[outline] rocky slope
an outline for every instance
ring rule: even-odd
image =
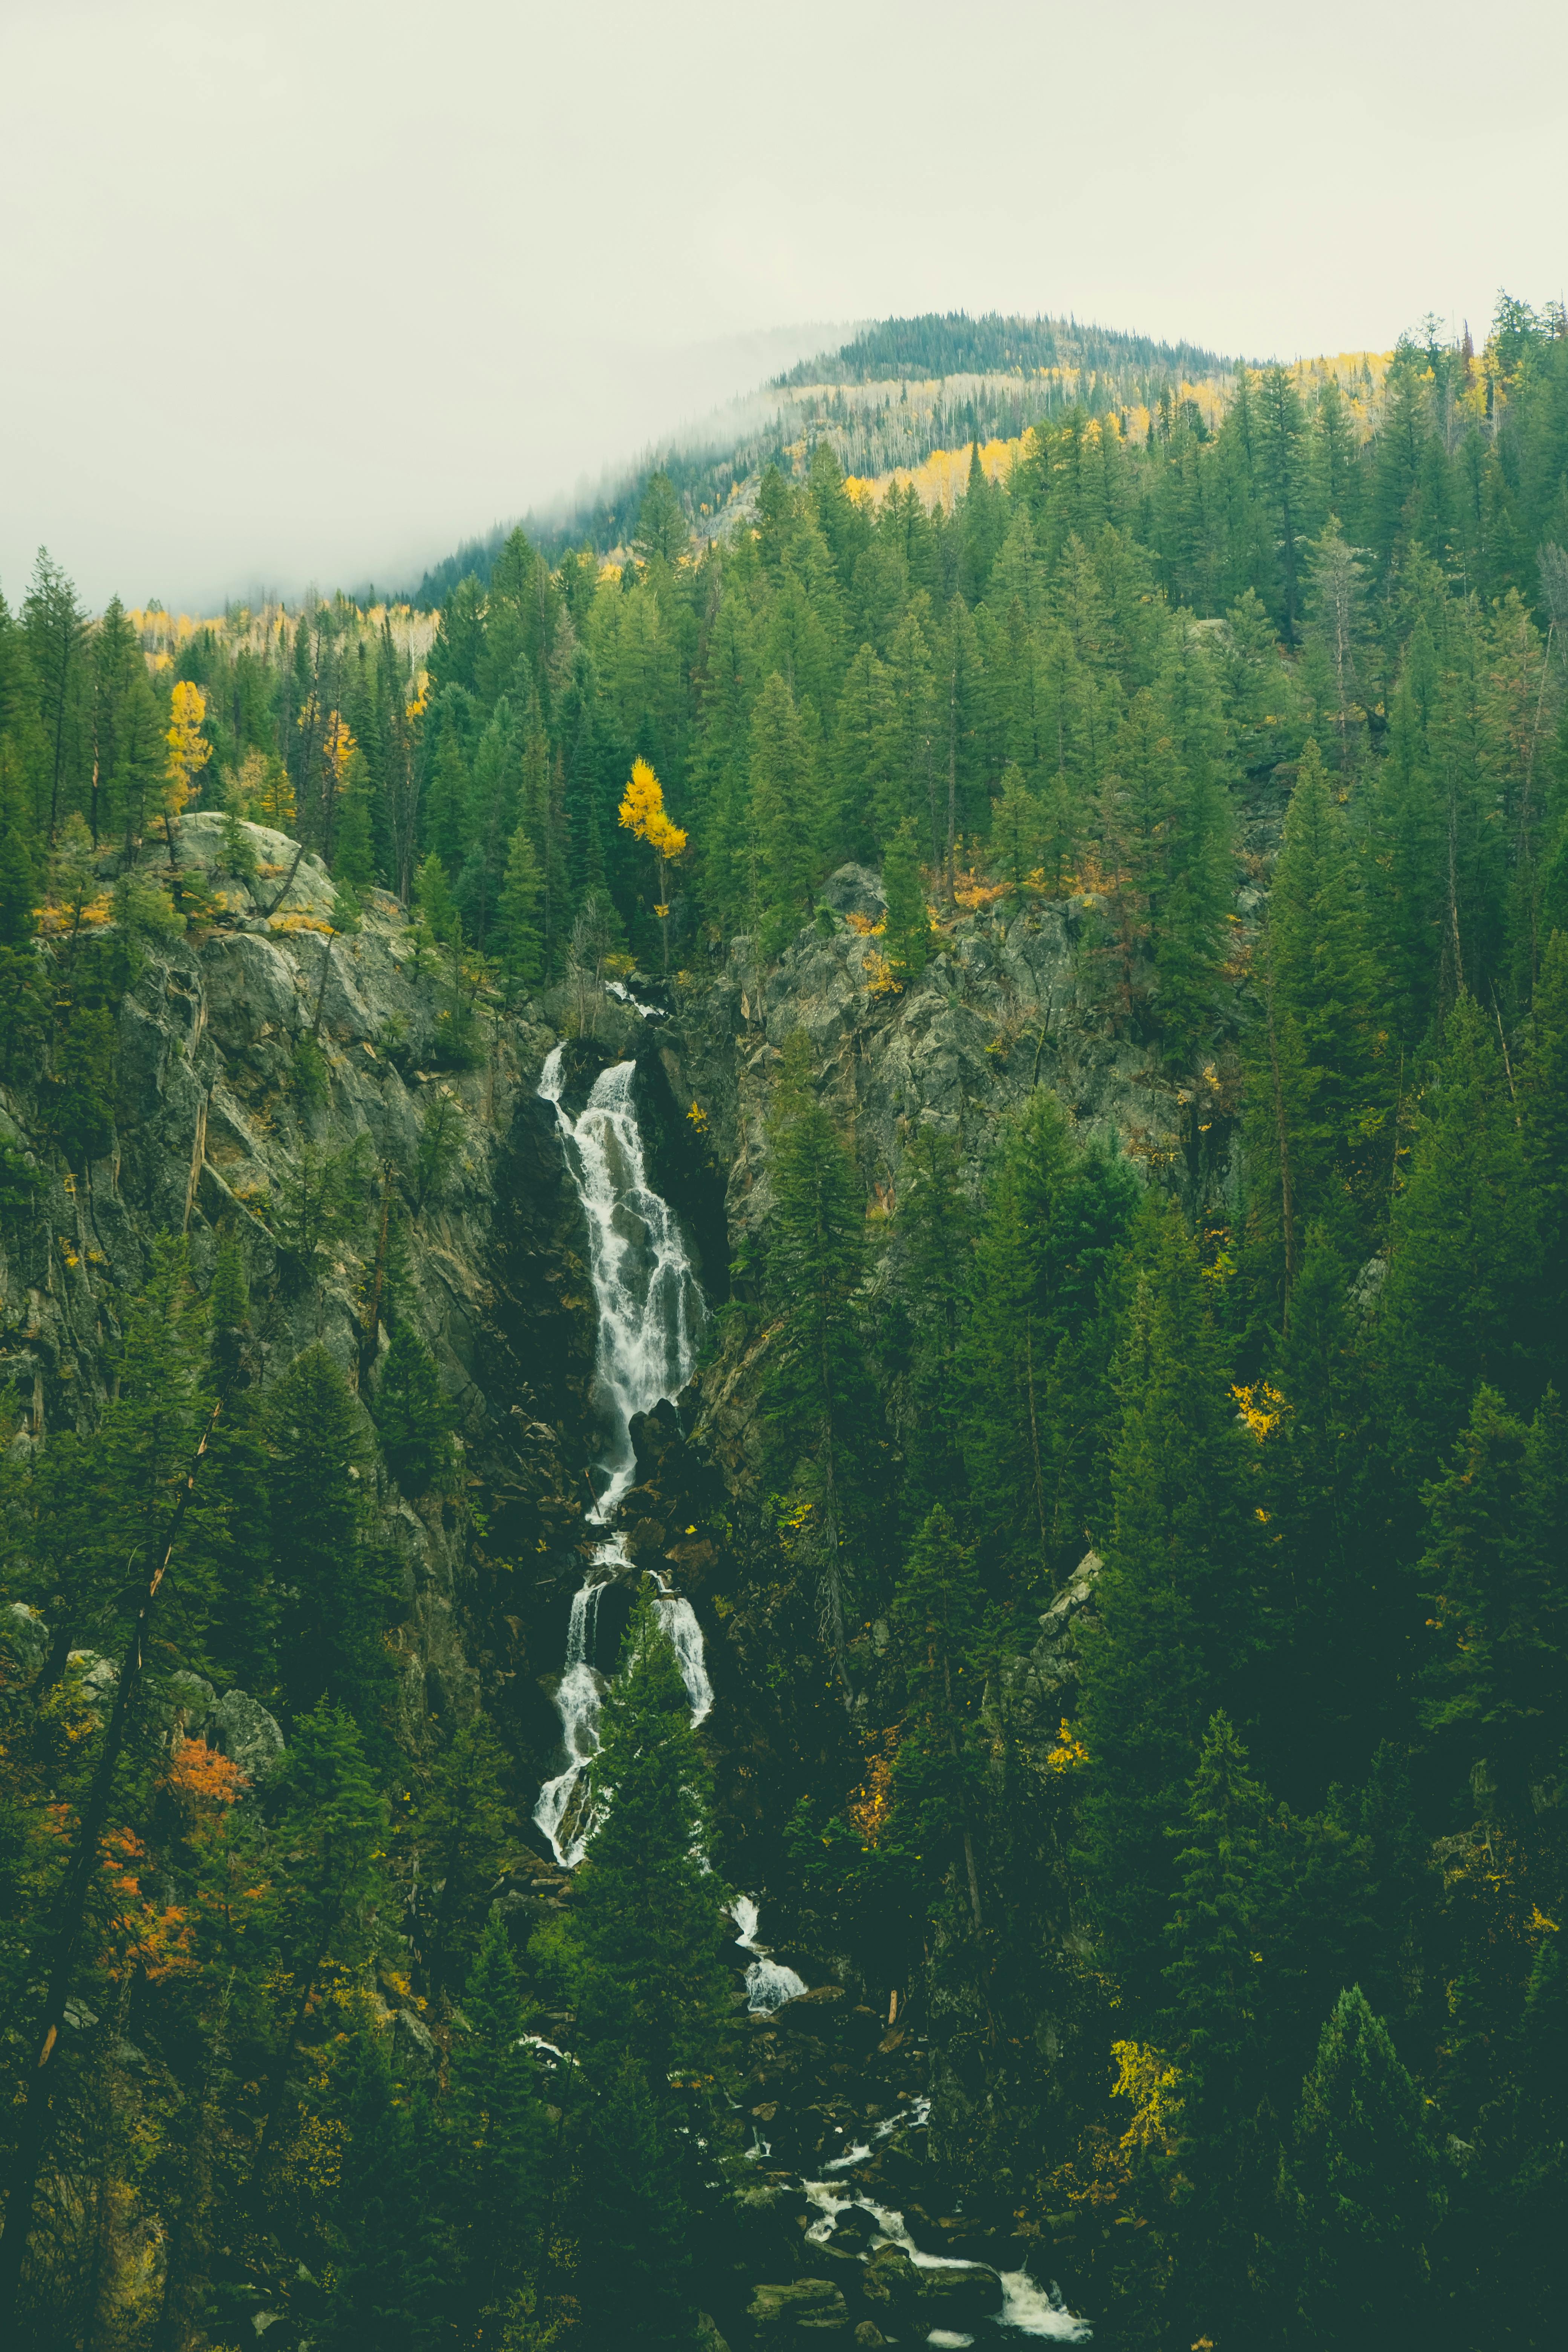
[[[851,1140],[873,1221],[895,1208],[908,1139],[924,1123],[960,1137],[966,1181],[977,1181],[1005,1114],[1037,1085],[1211,1207],[1227,1184],[1232,1088],[1215,1065],[1177,1084],[1109,1020],[1085,953],[1081,905],[983,905],[954,919],[921,983],[889,991],[868,932],[881,911],[876,876],[846,866],[826,885],[816,922],[765,972],[743,939],[712,970],[620,993],[559,989],[461,1047],[462,1005],[394,901],[374,896],[352,936],[336,931],[332,883],[315,859],[299,861],[283,837],[245,827],[261,870],[250,882],[226,870],[223,821],[195,816],[181,825],[180,856],[223,901],[215,921],[150,951],[118,1015],[114,1150],[92,1167],[48,1173],[37,1210],[0,1234],[0,1375],[22,1408],[21,1440],[92,1419],[107,1390],[122,1301],[140,1286],[157,1234],[184,1232],[198,1284],[208,1279],[221,1234],[241,1240],[253,1295],[254,1378],[270,1381],[307,1345],[328,1348],[369,1408],[387,1337],[377,1318],[383,1200],[397,1191],[410,1217],[407,1293],[454,1411],[464,1469],[458,1499],[408,1501],[382,1475],[374,1507],[403,1569],[402,1736],[416,1754],[483,1703],[533,1786],[552,1768],[559,1729],[551,1700],[586,1553],[595,1324],[581,1209],[537,1077],[548,1050],[567,1034],[565,1103],[575,1110],[606,1062],[632,1057],[650,1179],[679,1213],[711,1307],[721,1307],[770,1210],[767,1107],[785,1040],[803,1029],[837,1125]],[[909,2210],[931,2243],[1016,2265],[1004,2199],[950,2212],[963,2178],[983,2177],[1010,2106],[1039,2098],[1071,2019],[1036,2019],[1026,2055],[1005,2054],[952,1968],[900,1988],[858,1982],[816,1922],[816,1944],[793,1952],[816,1990],[777,2016],[753,2018],[731,2163],[750,2134],[757,2184],[709,2252],[725,2325],[758,2340],[892,2324],[901,2298],[963,2314],[980,2288],[918,2273],[849,2204]],[[755,1404],[765,1333],[723,1317],[689,1391],[634,1424],[638,1475],[621,1518],[633,1570],[653,1566],[697,1608],[718,1703],[707,1729],[720,1792],[721,1867],[764,1892],[784,1807],[807,1784],[839,1785],[884,1697],[885,1625],[868,1623],[851,1641],[854,1722],[831,1693],[807,1706],[775,1668],[785,1570],[759,1479]],[[1014,1760],[1050,1803],[1047,1750],[1071,1697],[1073,1619],[1092,1601],[1092,1558],[1043,1620],[1038,1647],[987,1695]],[[318,1248],[303,1248],[287,1207],[302,1169],[358,1153],[363,1213]],[[503,1896],[523,1927],[571,1896],[543,1851],[521,1853]],[[417,1174],[433,1103],[445,1100],[458,1141],[444,1182],[426,1188]],[[862,2147],[840,2215],[802,2198],[801,2179]],[[23,1087],[0,1099],[0,1139],[27,1149],[37,1112]],[[220,1703],[193,1692],[190,1704],[221,1739]]]

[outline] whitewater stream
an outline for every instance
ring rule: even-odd
[[[595,1654],[602,1593],[632,1565],[614,1521],[636,1473],[630,1421],[685,1387],[708,1315],[675,1213],[649,1185],[633,1099],[636,1065],[628,1060],[602,1070],[575,1120],[563,1108],[563,1048],[557,1046],[542,1066],[537,1093],[553,1107],[566,1160],[584,1211],[597,1317],[595,1401],[604,1433],[590,1526],[600,1532],[571,1609],[563,1669],[556,1695],[566,1764],[541,1790],[533,1815],[563,1867],[576,1867],[595,1827],[588,1784],[606,1677]],[[889,2133],[925,2127],[931,2103],[922,2097],[896,2117],[871,2125],[801,2189],[819,2215],[807,2236],[825,2242],[852,2207],[875,2229],[871,2245],[900,2245],[919,2268],[982,2268],[918,2249],[900,2214],[859,2190],[853,2178]],[[998,2273],[1000,2307],[967,2330],[921,2327],[920,2336],[934,2351],[1005,2336],[1082,2340],[1088,2331],[1055,2294],[1021,2272]],[[738,1947],[750,1957],[745,1970],[748,2010],[764,2018],[806,1990],[805,1980],[758,1940],[759,1907],[753,1896],[731,1897]],[[656,1569],[657,1605],[679,1663],[695,1725],[713,1706],[700,1629],[689,1601],[673,1592]],[[530,2036],[542,2058],[569,2063],[555,2045]],[[772,2150],[758,2130],[747,2156],[763,2164]]]
[[[558,1045],[545,1061],[537,1092],[552,1106],[587,1224],[590,1270],[597,1310],[595,1401],[605,1434],[589,1525],[604,1529],[572,1604],[563,1670],[556,1696],[566,1764],[542,1790],[533,1816],[563,1867],[581,1861],[594,1825],[586,1782],[589,1761],[596,1751],[603,1682],[594,1656],[602,1591],[631,1565],[614,1520],[636,1472],[630,1421],[685,1387],[708,1313],[674,1213],[648,1183],[632,1092],[637,1066],[628,1060],[600,1071],[581,1115],[574,1121],[562,1105],[563,1048]],[[696,1724],[712,1706],[700,1630],[689,1600],[672,1594],[658,1572],[658,1609],[677,1656]]]

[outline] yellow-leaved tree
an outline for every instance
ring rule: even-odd
[[[164,808],[166,819],[179,815],[198,789],[199,773],[211,757],[213,746],[200,733],[207,712],[205,695],[195,684],[180,680],[172,690],[171,723],[164,736],[169,753],[165,774]]]
[[[668,918],[668,866],[684,855],[689,840],[687,832],[674,824],[665,810],[662,787],[651,765],[639,756],[634,761],[632,773],[617,812],[619,824],[647,844],[655,854],[658,870],[658,899],[653,909],[662,924]],[[668,930],[663,935],[665,965],[668,970]]]

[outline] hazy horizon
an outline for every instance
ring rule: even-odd
[[[206,608],[246,591],[416,580],[426,564],[503,520],[563,499],[846,330],[834,322],[935,310],[1061,314],[1266,357],[1388,344],[1429,310],[1482,331],[1500,286],[1536,302],[1559,293],[1552,105],[1568,29],[1540,0],[1502,0],[1483,28],[1450,0],[1425,11],[1416,42],[1403,7],[1332,0],[1303,27],[1279,27],[1229,0],[1177,19],[1138,0],[1105,26],[1065,6],[987,5],[955,26],[929,3],[795,10],[789,31],[695,0],[654,14],[608,0],[573,12],[464,0],[436,17],[404,0],[277,0],[265,15],[188,0],[60,0],[45,16],[0,0],[0,293],[9,331],[0,369],[0,587],[15,604],[42,541],[97,607],[111,593]],[[1454,145],[1455,169],[1430,173],[1436,137]]]

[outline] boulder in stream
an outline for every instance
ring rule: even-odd
[[[748,2315],[761,2343],[784,2344],[831,2336],[848,2336],[851,2319],[843,2292],[830,2281],[807,2277],[787,2284],[760,2284],[753,2292]]]
[[[922,2265],[920,2273],[931,2324],[941,2326],[944,2321],[960,2325],[1000,2312],[1004,2299],[998,2274],[986,2268],[954,2265]]]
[[[922,2274],[903,2247],[888,2243],[877,2249],[865,2266],[861,2285],[862,2300],[883,2315],[904,2313],[921,2301]]]

